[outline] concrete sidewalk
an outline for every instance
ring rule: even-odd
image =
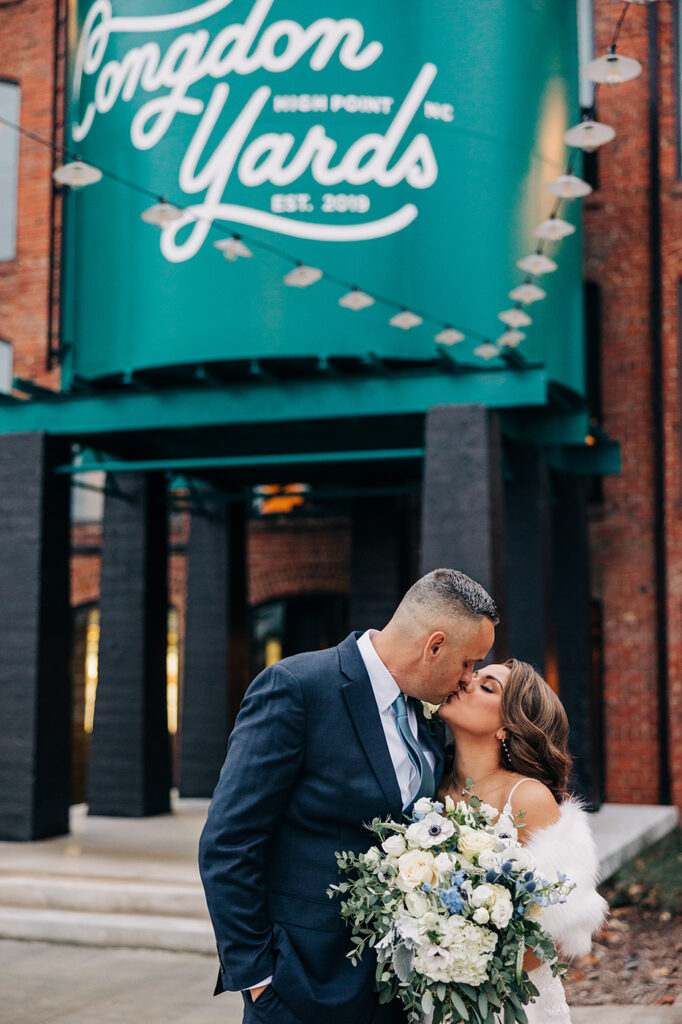
[[[216,975],[215,957],[151,950],[109,949],[5,940],[0,942],[0,1024],[241,1024],[241,996],[229,993],[213,998],[212,993]],[[644,1006],[615,1006],[575,1008],[572,1012],[573,1024],[682,1024],[682,1005],[670,1007]]]

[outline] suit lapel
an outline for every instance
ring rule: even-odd
[[[441,724],[436,718],[436,736],[431,730],[424,714],[421,702],[417,701],[417,707],[416,711],[418,724],[418,733],[420,742],[425,749],[433,753],[435,759],[434,774],[437,792],[442,779],[444,761],[444,753],[443,746],[437,737],[438,728]]]
[[[363,748],[371,768],[385,797],[395,821],[402,820],[402,798],[386,741],[373,689],[356,641],[361,634],[357,633],[350,636],[338,647],[341,669],[348,681],[342,685],[343,696],[360,743]]]

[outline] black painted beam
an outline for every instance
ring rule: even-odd
[[[0,722],[0,840],[35,840],[68,833],[71,792],[71,696],[69,670],[71,627],[69,600],[69,487],[66,479],[51,474],[52,467],[69,458],[69,443],[39,433],[10,435],[0,438],[0,521],[3,530],[0,545]]]
[[[132,474],[116,473],[117,495],[106,495],[103,521],[99,674],[89,766],[88,797],[89,814],[138,817],[170,811],[171,765],[166,703],[167,597],[167,512],[163,474]]]

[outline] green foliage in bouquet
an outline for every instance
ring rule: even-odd
[[[364,853],[338,852],[339,870],[349,878],[331,886],[328,895],[341,897],[340,910],[351,929],[352,948],[347,955],[355,965],[368,948],[377,951],[376,984],[381,1003],[399,998],[407,1011],[409,1024],[497,1024],[528,1024],[524,1007],[539,994],[522,965],[527,947],[556,974],[563,973],[554,942],[541,926],[543,906],[564,901],[573,887],[563,875],[551,882],[539,877],[529,853],[518,844],[518,823],[502,814],[493,826],[498,810],[473,798],[469,806],[447,799],[445,805],[427,800],[418,801],[410,824],[374,820],[368,827],[379,842]]]

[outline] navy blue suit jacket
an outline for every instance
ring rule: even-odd
[[[365,851],[373,842],[363,824],[376,817],[402,819],[402,801],[371,684],[356,642],[357,632],[334,648],[290,657],[263,671],[250,686],[242,703],[200,842],[199,865],[217,941],[220,969],[215,992],[247,989],[272,974],[275,992],[303,1022],[321,1020],[328,1024],[361,1024],[370,1018],[374,1001],[374,956],[369,950],[357,968],[345,957],[350,948],[349,930],[340,917],[338,901],[325,895],[329,885],[340,879],[334,853],[341,850]],[[442,770],[442,750],[418,709],[420,741],[435,754],[437,784]]]

